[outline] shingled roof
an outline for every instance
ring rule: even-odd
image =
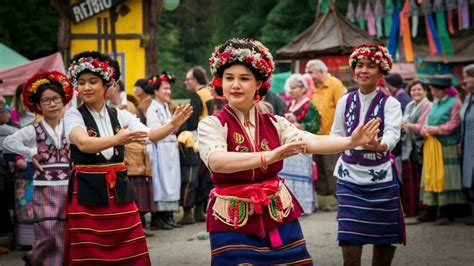
[[[326,55],[339,55],[350,54],[354,46],[364,42],[377,43],[383,43],[375,37],[371,36],[365,31],[348,21],[341,13],[337,11],[335,7],[330,6],[328,11],[317,19],[312,25],[296,37],[289,43],[277,50],[277,54],[284,57],[288,57],[296,59]]]

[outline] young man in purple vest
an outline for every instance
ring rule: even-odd
[[[399,140],[402,115],[400,104],[396,99],[383,93],[377,86],[377,81],[390,71],[392,64],[391,58],[386,48],[378,45],[370,44],[363,44],[355,47],[349,61],[353,72],[354,80],[359,84],[359,89],[344,96],[338,102],[331,136],[351,136],[354,130],[359,124],[378,117],[381,121],[377,138],[370,143],[344,152],[337,162],[334,174],[338,179],[336,196],[338,200],[338,240],[342,250],[345,265],[360,265],[363,244],[374,244],[373,265],[390,265],[396,248],[392,244],[404,242],[404,229],[403,214],[400,203],[398,180],[392,168],[389,156],[391,151]]]

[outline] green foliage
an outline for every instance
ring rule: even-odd
[[[27,0],[23,1],[7,0],[0,1],[0,41],[26,57],[33,60],[53,53],[57,51],[57,32],[59,21],[58,15],[50,4],[48,0]]]
[[[307,28],[313,23],[316,6],[316,1],[312,0],[295,1],[289,0],[279,0],[278,2],[270,12],[267,17],[267,19],[262,29],[261,41],[266,44],[271,51],[274,52],[279,48],[283,46],[292,40],[296,36]]]
[[[207,69],[210,52],[209,46],[210,40],[214,31],[214,24],[211,15],[216,13],[216,0],[182,0],[180,4],[176,10],[171,12],[165,11],[162,14],[158,23],[158,29],[157,33],[158,43],[158,71],[167,70],[174,72],[176,77],[176,82],[173,87],[173,98],[189,98],[189,94],[186,90],[184,84],[185,76],[190,67],[200,65]]]

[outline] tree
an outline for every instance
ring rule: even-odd
[[[12,48],[29,59],[36,59],[53,53],[57,51],[57,32],[59,20],[57,14],[47,0],[27,0],[23,1],[7,0],[0,1],[0,41]]]

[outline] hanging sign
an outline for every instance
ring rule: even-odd
[[[74,23],[77,23],[111,8],[112,7],[124,1],[125,0],[85,0],[77,2],[76,4],[71,5],[70,13]]]

